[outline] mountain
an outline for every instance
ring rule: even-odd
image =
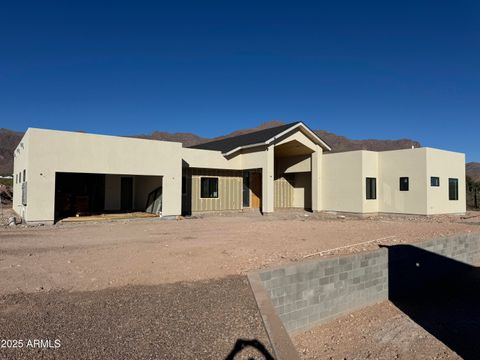
[[[181,142],[184,147],[189,147],[201,143],[209,141],[209,138],[204,138],[192,133],[171,133],[165,132],[155,131],[150,134],[146,134],[134,135],[128,137],[145,139],[160,140],[164,141]]]
[[[2,128],[0,128],[0,175],[8,175],[13,173],[13,152],[23,136],[23,133],[10,130]]]
[[[413,148],[412,146],[416,148],[421,147],[421,144],[417,141],[408,139],[390,140],[379,140],[375,139],[357,140],[353,140],[343,136],[336,135],[336,134],[321,130],[314,130],[314,132],[332,148],[332,152],[342,152],[356,150],[361,150],[382,151]]]
[[[480,180],[480,163],[476,162],[471,162],[466,164],[466,174],[473,180],[479,182]]]
[[[331,146],[334,152],[338,152],[363,149],[367,150],[380,151],[411,148],[412,146],[419,147],[422,145],[418,142],[410,139],[390,140],[378,140],[374,139],[362,140],[354,140],[322,130],[315,130],[314,132]],[[270,121],[260,125],[257,127],[238,130],[223,136],[212,138],[205,138],[192,133],[172,133],[157,131],[147,134],[133,135],[129,137],[158,140],[181,142],[186,147],[202,143],[213,140],[218,140],[251,132],[268,128],[285,124],[285,122],[279,121]],[[24,133],[12,131],[7,129],[0,129],[0,175],[5,175],[12,174],[13,170],[13,152]]]

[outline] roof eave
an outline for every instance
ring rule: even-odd
[[[221,154],[225,156],[229,156],[239,151],[250,148],[262,146],[268,146],[277,139],[283,136],[289,132],[301,126],[304,131],[305,131],[314,139],[316,143],[320,145],[324,150],[331,151],[331,147],[327,144],[304,124],[300,122],[267,140],[264,142],[246,145],[237,147]]]

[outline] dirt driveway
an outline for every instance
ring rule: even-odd
[[[239,339],[256,340],[269,352],[271,348],[252,295],[243,274],[256,269],[312,257],[362,251],[384,244],[412,242],[460,233],[480,230],[480,218],[462,219],[458,217],[425,218],[409,217],[396,218],[380,217],[369,219],[347,218],[298,212],[280,212],[269,217],[250,213],[231,216],[210,216],[194,219],[171,221],[150,220],[59,225],[54,226],[5,228],[0,229],[0,339],[61,339],[62,347],[56,350],[21,349],[9,350],[0,349],[0,358],[89,358],[93,359],[144,358],[174,359],[179,358],[224,358]],[[363,347],[361,338],[353,338],[347,345]],[[371,320],[364,317],[356,327],[361,328]],[[407,340],[412,342],[408,348],[417,343],[415,339]],[[299,339],[296,344],[301,349],[303,343]],[[307,355],[318,354],[312,348]],[[434,351],[445,351],[440,347]]]
[[[388,244],[419,241],[461,232],[478,231],[480,227],[474,220],[462,220],[456,216],[433,219],[421,218],[407,218],[341,219],[299,212],[280,213],[264,217],[254,214],[244,214],[233,216],[221,216],[175,221],[144,220],[140,221],[59,225],[30,228],[0,229],[0,294],[54,290],[93,290],[130,285],[153,285],[183,281],[193,281],[242,274],[260,268],[302,259],[306,256],[325,250],[372,240],[376,242],[322,254],[327,255],[376,248],[378,243]]]

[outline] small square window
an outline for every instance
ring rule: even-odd
[[[201,198],[218,198],[218,178],[208,178],[205,177],[201,178]]]
[[[407,177],[400,177],[400,191],[409,191],[409,178]]]
[[[449,178],[449,200],[458,200],[459,193],[458,190],[458,179],[454,178]]]
[[[376,199],[376,178],[368,178],[367,176],[366,181],[366,199],[368,200],[372,200]]]
[[[440,178],[438,177],[431,177],[431,186],[434,187],[439,187],[440,185]]]

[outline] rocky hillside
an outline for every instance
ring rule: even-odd
[[[23,133],[17,132],[2,128],[0,128],[0,175],[9,175],[13,173],[13,152],[23,136]]]
[[[466,170],[467,176],[468,176],[473,180],[477,182],[480,182],[480,163],[476,162],[471,162],[466,164]]]
[[[390,140],[377,140],[373,139],[363,140],[354,140],[322,130],[315,130],[315,132],[331,146],[334,152],[364,149],[368,150],[379,151],[417,147],[421,146],[419,142],[410,139]],[[223,136],[212,139],[202,137],[192,133],[172,133],[156,131],[149,134],[131,135],[133,137],[158,140],[182,142],[186,146],[190,146],[213,140],[225,138],[267,128],[284,124],[282,121],[271,121],[254,128],[242,129]],[[13,152],[24,133],[12,131],[7,129],[0,129],[0,175],[5,175],[13,173]]]
[[[380,151],[411,148],[413,146],[418,147],[422,145],[418,142],[410,139],[388,140],[378,140],[374,139],[360,140],[353,140],[346,137],[337,135],[323,130],[314,130],[314,132],[332,147],[332,152],[337,152],[366,149],[364,150]],[[167,141],[178,141],[183,143],[186,147],[214,140],[220,140],[226,138],[285,124],[285,122],[279,121],[272,121],[261,124],[257,127],[238,130],[223,136],[212,138],[204,138],[191,133],[169,133],[156,131],[150,134],[134,135],[134,137]]]

